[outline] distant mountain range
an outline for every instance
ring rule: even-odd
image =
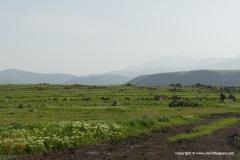
[[[223,86],[240,86],[240,70],[198,70],[194,71],[175,72],[163,73],[162,73],[150,75],[146,75],[137,77],[132,80],[128,81],[127,84],[137,85],[142,86],[158,86],[174,84],[180,83],[182,85],[194,85],[198,83],[207,85],[218,86],[222,85]]]
[[[67,74],[48,74],[36,73],[25,71],[20,70],[16,69],[9,69],[0,72],[0,84],[34,84],[43,83],[60,84],[65,83],[65,82],[75,78],[77,78],[77,76],[75,76]]]
[[[175,55],[171,55],[173,56],[163,57],[159,58],[145,63],[129,67],[124,70],[111,72],[105,74],[110,74],[134,77],[142,75],[150,74],[154,74],[168,72],[186,71],[199,70],[240,70],[240,55],[237,56],[233,58],[215,58],[197,59],[181,56]]]
[[[199,82],[204,82],[213,85],[222,85],[227,84],[238,85],[238,73],[240,69],[240,54],[234,58],[218,58],[196,59],[191,58],[182,56],[172,56],[164,57],[157,59],[138,65],[127,68],[124,70],[117,71],[113,71],[101,74],[85,76],[78,76],[67,74],[52,74],[36,73],[15,69],[11,69],[0,71],[0,84],[36,84],[40,83],[61,84],[71,84],[94,85],[119,85],[124,84],[127,82],[138,85],[164,85],[170,83],[180,82],[184,84],[189,84],[191,79],[191,83]],[[205,80],[201,75],[206,75]],[[231,79],[231,84],[229,79],[227,82],[226,78]],[[228,71],[219,71],[221,70],[230,70]],[[194,70],[202,70],[200,71],[193,71]],[[186,72],[188,71],[192,71],[194,72]],[[193,74],[195,76],[190,76]]]
[[[94,76],[89,76],[76,78],[71,80],[67,82],[64,83],[67,84],[74,84],[91,85],[119,85],[123,84],[128,81],[132,79],[131,77],[115,75],[96,75]]]
[[[68,74],[50,74],[36,73],[14,69],[7,69],[9,70],[0,71],[0,84],[37,84],[41,83],[58,84],[72,84],[93,85],[116,85],[123,84],[127,81],[128,81],[133,78],[124,76],[106,75],[91,76],[81,77]]]

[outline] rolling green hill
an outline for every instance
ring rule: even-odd
[[[179,83],[182,85],[193,85],[198,83],[203,84],[217,86],[221,85],[226,86],[240,86],[240,70],[195,70],[197,71],[181,72],[175,72],[163,73],[148,75],[139,76],[127,82],[127,84],[137,85],[144,86],[158,86],[174,84]]]
[[[0,72],[0,84],[33,84],[44,83],[57,84],[61,84],[72,79],[77,78],[77,76],[66,74],[50,74],[36,73],[25,71],[20,70],[16,69],[9,69]]]

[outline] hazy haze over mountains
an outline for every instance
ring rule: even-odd
[[[229,58],[215,58],[199,59],[195,59],[187,57],[179,56],[168,56],[170,57],[165,57],[155,60],[149,62],[142,65],[137,66],[128,68],[128,70],[139,70],[139,69],[146,73],[158,73],[165,72],[182,71],[186,71],[204,69],[211,69],[215,70],[224,69],[229,69],[233,70],[238,69],[240,68],[240,63],[235,63],[236,61],[240,62],[240,58],[237,57],[233,59]]]
[[[36,73],[25,71],[20,70],[16,69],[9,69],[0,72],[0,84],[33,84],[44,83],[57,84],[61,84],[72,79],[76,78],[78,77],[73,75],[67,74],[50,74]]]
[[[124,70],[125,75],[133,76],[127,71],[133,71],[136,75],[185,70],[192,70],[197,69],[193,62],[198,58],[221,57],[233,57],[240,53],[239,38],[240,40],[240,23],[239,19],[240,11],[240,0],[234,0],[154,0],[150,1],[144,0],[96,0],[92,1],[84,0],[74,0],[70,1],[62,0],[41,0],[37,1],[25,0],[15,0],[14,3],[10,0],[0,0],[0,52],[1,56],[0,61],[0,70],[5,70],[10,68],[14,68],[39,73],[66,73],[74,75],[81,75],[98,74],[113,71],[120,71]],[[135,65],[147,62],[153,60],[155,64],[148,65],[141,67]],[[210,59],[210,66],[199,67],[206,69],[217,67],[219,66],[211,66],[214,62]],[[168,55],[177,55],[186,56],[182,58],[178,56],[169,60]],[[128,66],[134,66],[125,70]],[[109,75],[120,75],[115,73]],[[158,60],[159,57],[166,57]],[[196,62],[201,66],[201,62]]]
[[[50,74],[36,73],[14,69],[7,69],[9,70],[0,71],[0,84],[37,84],[41,83],[58,84],[72,84],[93,85],[117,85],[122,84],[131,79],[133,79],[129,77],[112,75],[105,75],[91,76],[81,77],[68,74]]]
[[[215,57],[203,59],[197,59],[181,56],[175,55],[171,55],[173,56],[163,57],[159,58],[145,63],[134,66],[129,67],[124,70],[112,72],[107,73],[109,74],[113,74],[112,73],[120,75],[129,76],[134,77],[132,76],[137,76],[147,74],[153,74],[167,72],[185,71],[198,70],[206,69],[207,70],[239,70],[240,68],[240,55],[239,55],[234,58],[215,58]]]
[[[234,58],[218,58],[196,59],[182,56],[178,56],[174,55],[174,56],[163,57],[138,65],[129,67],[124,70],[108,72],[107,73],[85,76],[80,77],[78,76],[67,74],[50,74],[36,73],[19,70],[15,69],[11,69],[5,70],[0,72],[0,84],[35,84],[39,83],[62,84],[72,84],[95,85],[120,85],[125,83],[138,76],[170,72],[186,71],[201,70],[240,70],[240,54]],[[198,75],[201,72],[197,72]]]

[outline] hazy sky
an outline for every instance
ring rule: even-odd
[[[0,0],[0,70],[11,68],[16,68],[29,71],[45,73],[68,73],[78,75],[82,75],[123,69],[130,66],[142,63],[158,58],[171,55],[181,55],[195,58],[220,57],[233,57],[240,53],[240,1],[238,0]]]

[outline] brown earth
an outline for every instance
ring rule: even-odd
[[[97,145],[74,148],[70,148],[62,150],[55,151],[48,153],[32,154],[21,157],[15,158],[22,160],[29,160],[31,159],[38,160],[99,160],[105,159],[122,160],[120,159],[140,160],[144,159],[149,160],[190,160],[214,159],[218,160],[225,159],[240,159],[240,146],[236,145],[229,140],[229,136],[233,135],[240,132],[240,124],[237,124],[223,128],[212,133],[211,135],[198,138],[193,140],[170,143],[171,142],[166,142],[166,138],[181,133],[188,132],[192,128],[199,125],[208,124],[223,118],[237,117],[240,118],[240,114],[235,114],[231,114],[213,115],[210,117],[206,117],[206,119],[202,121],[179,127],[153,133],[147,134],[143,134],[139,136],[133,137],[129,137],[125,139],[113,141]],[[234,152],[234,156],[232,155],[196,155],[201,153],[211,152],[211,154],[225,152]],[[178,155],[183,154],[185,155]]]

